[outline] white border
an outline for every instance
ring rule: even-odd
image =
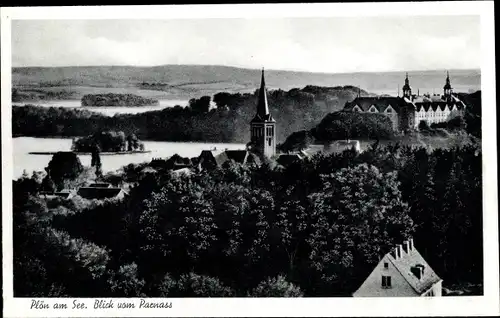
[[[3,267],[4,317],[64,316],[68,317],[99,316],[107,317],[116,316],[173,316],[177,317],[196,316],[234,316],[399,316],[448,316],[470,316],[499,315],[498,221],[496,141],[496,103],[495,88],[494,17],[493,2],[459,2],[361,3],[311,4],[222,5],[162,6],[57,7],[1,8],[1,44],[2,120],[2,175]],[[169,299],[173,304],[173,309],[145,310],[93,310],[93,299],[78,299],[88,305],[88,310],[73,311],[29,310],[31,299],[13,298],[12,285],[12,197],[12,159],[10,94],[11,88],[11,53],[10,49],[11,37],[10,23],[12,19],[157,19],[242,18],[313,17],[398,16],[405,15],[481,15],[481,39],[482,61],[481,72],[483,111],[483,152],[484,274],[484,297],[401,298],[327,298],[271,299],[232,298],[226,299]],[[73,299],[59,299],[71,307]],[[45,299],[49,303],[54,303],[57,299]]]

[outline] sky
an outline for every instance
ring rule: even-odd
[[[73,66],[118,65],[149,66],[176,64],[224,65],[256,69],[260,68],[331,73],[480,68],[480,16],[409,16],[405,17],[363,17],[236,19],[119,20],[12,20],[12,66]]]

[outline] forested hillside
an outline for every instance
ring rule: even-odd
[[[62,108],[45,108],[33,106],[13,107],[13,136],[86,136],[104,130],[123,131],[127,134],[136,134],[140,139],[147,140],[235,142],[246,143],[249,139],[249,123],[256,111],[257,97],[256,93],[250,94],[219,92],[212,97],[218,108],[209,110],[211,97],[207,96],[196,99],[191,99],[187,107],[178,106],[161,110],[131,115],[118,115],[110,117],[83,110]],[[282,141],[294,131],[313,128],[326,114],[341,109],[347,101],[354,99],[357,95],[368,96],[367,92],[351,86],[328,87],[307,86],[303,89],[281,90],[272,90],[267,93],[271,112],[277,120],[278,141]]]

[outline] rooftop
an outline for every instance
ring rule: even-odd
[[[395,257],[394,250],[386,254],[388,258],[408,283],[418,294],[422,294],[435,284],[441,280],[441,279],[428,264],[422,256],[414,246],[412,241],[411,241],[409,250],[402,249],[402,253],[400,257]],[[423,267],[423,272],[422,277],[418,278],[411,269],[415,267]]]
[[[88,199],[101,199],[112,198],[118,196],[122,191],[126,193],[123,189],[119,188],[107,188],[101,187],[103,188],[95,187],[83,187],[78,190],[77,194],[82,197]]]

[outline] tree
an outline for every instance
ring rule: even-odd
[[[197,113],[206,113],[209,111],[211,98],[210,96],[202,96],[201,98],[197,99],[194,98],[189,100],[189,107],[194,111]]]
[[[119,297],[136,297],[141,296],[142,292],[141,292],[146,282],[142,279],[139,279],[138,274],[138,268],[136,263],[130,263],[132,264],[121,265],[117,272],[112,275],[108,280],[108,283],[113,294]]]
[[[270,278],[260,283],[256,288],[251,291],[250,296],[255,297],[302,297],[303,294],[299,287],[291,283],[286,281],[285,276],[280,275],[275,278]]]
[[[91,167],[95,167],[95,173],[97,178],[101,178],[102,176],[102,167],[100,155],[100,148],[98,144],[94,144],[91,155]]]
[[[54,182],[58,190],[61,190],[63,188],[65,180],[75,180],[80,174],[84,170],[82,165],[78,157],[75,153],[71,152],[57,152],[52,158],[47,167],[45,168],[48,174]]]
[[[231,100],[232,95],[230,93],[224,92],[219,92],[214,95],[213,98],[214,103],[217,105],[217,109],[225,109],[229,107]]]
[[[47,174],[43,180],[41,186],[41,190],[44,191],[48,192],[52,192],[56,191],[56,186],[49,174]]]
[[[408,206],[403,203],[395,172],[382,174],[376,167],[363,164],[351,168],[345,168],[335,173],[323,176],[323,190],[309,195],[310,204],[309,213],[312,219],[312,234],[307,240],[310,247],[310,258],[313,271],[318,280],[318,287],[324,286],[325,290],[320,289],[315,292],[319,293],[334,289],[340,294],[351,294],[361,281],[372,269],[379,260],[380,256],[386,253],[395,242],[399,242],[413,234],[413,223],[408,214]]]
[[[430,128],[426,120],[421,120],[418,126],[419,130],[422,131],[429,131],[430,129]]]
[[[148,257],[156,257],[157,261],[153,264],[138,264],[142,267],[152,267],[151,272],[162,268],[166,271],[180,271],[185,266],[191,269],[196,263],[212,246],[216,239],[214,231],[215,226],[213,206],[206,196],[202,187],[189,179],[173,178],[168,181],[160,191],[152,193],[150,197],[144,202],[145,209],[139,218],[140,230],[139,243],[143,254]],[[177,265],[169,263],[170,258],[178,261]]]
[[[230,288],[224,285],[216,278],[211,277],[204,275],[199,275],[194,273],[182,274],[176,284],[175,288],[170,292],[170,296],[179,297],[229,297],[234,295],[234,291]]]
[[[136,150],[139,148],[139,141],[136,135],[134,134],[129,134],[127,137],[127,151],[131,151]]]

